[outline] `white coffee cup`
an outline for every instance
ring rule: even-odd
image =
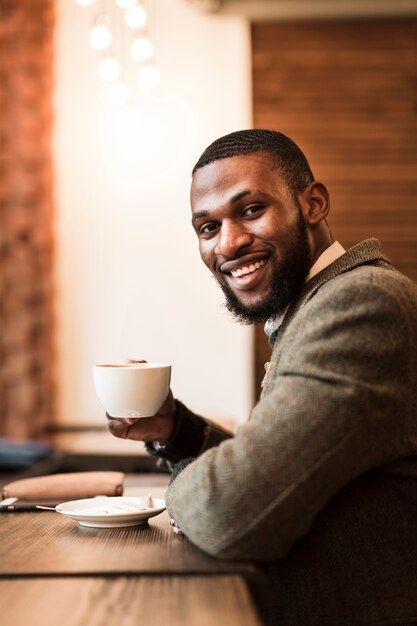
[[[147,362],[145,363],[113,364],[97,364],[93,366],[93,378],[96,394],[105,411],[112,417],[125,418],[136,418],[147,417],[155,415],[164,402],[168,394],[170,386],[171,366],[166,364]]]

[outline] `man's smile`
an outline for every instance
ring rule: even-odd
[[[251,289],[257,286],[262,275],[263,274],[262,269],[268,261],[268,257],[259,258],[259,254],[252,258],[248,258],[248,255],[243,259],[239,259],[221,264],[220,270],[225,276],[227,282],[237,289]]]
[[[265,261],[266,260],[261,260],[249,265],[244,266],[231,271],[232,276],[236,278],[237,277],[244,276],[248,274],[251,274],[264,265]]]
[[[244,273],[246,274],[254,271],[262,266],[267,261],[269,254],[267,251],[258,251],[256,252],[247,253],[233,260],[221,262],[218,262],[217,267],[218,271],[225,274],[230,274],[236,277]]]

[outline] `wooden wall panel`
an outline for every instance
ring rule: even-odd
[[[252,27],[253,65],[253,99],[254,127],[279,130],[294,139],[306,153],[316,178],[327,184],[331,194],[332,206],[329,222],[335,237],[347,248],[370,236],[379,238],[386,252],[398,269],[417,282],[417,18],[410,19],[279,23],[256,23]],[[269,351],[261,329],[257,329],[255,354],[257,386],[263,374],[263,362],[268,359]]]

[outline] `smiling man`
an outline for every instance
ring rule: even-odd
[[[267,567],[274,589],[274,601],[261,609],[266,624],[285,626],[350,626],[354,624],[417,624],[417,536],[415,525],[417,513],[417,287],[393,268],[375,239],[365,240],[346,252],[332,237],[326,220],[330,206],[328,189],[314,178],[305,156],[290,139],[275,131],[247,129],[222,137],[209,146],[194,167],[191,191],[192,219],[202,258],[224,292],[228,309],[243,323],[264,323],[273,351],[262,393],[248,420],[233,435],[191,411],[171,393],[156,416],[135,421],[109,418],[109,428],[115,436],[146,441],[149,452],[159,456],[172,472],[173,479],[166,496],[168,512],[191,541],[216,558],[260,560]]]
[[[321,219],[328,209],[327,194],[323,186],[313,182],[304,190],[300,199],[288,186],[269,153],[261,152],[217,160],[195,171],[191,193],[193,212],[192,221],[199,240],[201,257],[218,281],[225,295],[228,308],[242,321],[252,323],[264,321],[271,315],[281,313],[290,302],[295,299],[303,284],[312,262],[312,257],[320,254],[319,244],[325,249],[330,243],[330,236],[328,232],[310,249],[307,224]],[[276,172],[269,178],[265,178],[265,172]]]
[[[311,265],[331,243],[330,233],[323,220],[329,209],[328,193],[323,185],[314,181],[308,163],[301,163],[297,176],[288,174],[272,154],[265,151],[217,159],[206,164],[204,155],[195,167],[191,191],[192,221],[199,240],[201,257],[217,279],[225,295],[228,308],[242,321],[255,324],[282,312],[297,296],[303,285]]]

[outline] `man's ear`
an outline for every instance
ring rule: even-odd
[[[304,216],[308,224],[314,226],[327,217],[330,209],[330,198],[329,193],[325,185],[318,181],[313,181],[302,193],[300,199],[303,210]]]

